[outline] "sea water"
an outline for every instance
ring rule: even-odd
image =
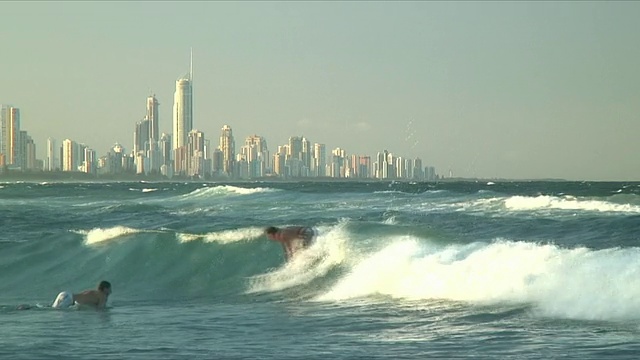
[[[640,353],[640,183],[564,182],[463,182],[421,183],[343,181],[339,182],[255,182],[233,183],[181,182],[37,183],[20,182],[0,183],[0,359],[392,359],[467,358],[505,359],[542,358],[585,359],[637,358]],[[264,226],[302,225],[315,227],[319,234],[313,245],[286,264],[280,245],[262,236]],[[95,288],[100,280],[109,280],[114,287],[106,310],[74,309],[61,310],[49,308],[58,292]]]

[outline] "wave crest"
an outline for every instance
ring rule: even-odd
[[[507,209],[518,211],[545,209],[574,210],[607,212],[640,213],[640,207],[635,205],[627,204],[619,204],[598,200],[582,200],[571,196],[559,197],[542,195],[537,197],[517,196],[513,196],[503,201]]]
[[[276,191],[276,189],[259,187],[253,188],[246,188],[227,185],[219,185],[221,186],[209,187],[205,187],[197,189],[189,193],[182,196],[182,198],[187,199],[191,199],[206,198],[214,196],[227,195],[249,195],[254,194],[271,192]]]
[[[593,250],[585,248],[566,249],[550,244],[544,245],[526,242],[498,241],[489,244],[481,243],[454,245],[438,248],[415,239],[400,239],[354,262],[349,272],[341,278],[327,291],[316,297],[317,301],[340,301],[348,299],[384,295],[392,298],[414,300],[436,300],[443,299],[482,304],[512,303],[533,305],[534,310],[545,316],[591,320],[640,319],[640,270],[637,266],[640,262],[640,248]]]
[[[91,245],[101,243],[123,236],[142,232],[142,230],[135,229],[123,226],[115,226],[117,227],[105,228],[95,228],[89,231],[83,230],[77,230],[71,231],[78,234],[84,235],[85,239],[85,245]]]
[[[263,235],[263,228],[249,227],[250,228],[237,229],[214,232],[202,235],[196,234],[179,233],[177,236],[178,240],[182,243],[197,240],[202,240],[205,242],[215,242],[224,244],[255,239]]]

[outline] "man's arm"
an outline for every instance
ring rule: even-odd
[[[282,244],[285,256],[286,261],[287,260],[291,259],[293,252],[292,250],[290,241],[283,241]]]
[[[107,297],[102,293],[100,293],[99,296],[99,300],[97,305],[95,306],[99,309],[103,309],[106,307]]]

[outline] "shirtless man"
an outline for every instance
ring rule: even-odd
[[[92,306],[98,309],[104,309],[109,295],[111,294],[111,284],[107,281],[101,281],[98,286],[97,290],[92,289],[86,290],[76,294],[66,291],[59,293],[52,305],[53,308],[67,308],[75,304]]]
[[[302,227],[298,226],[292,227],[279,228],[271,226],[265,229],[265,233],[268,238],[274,241],[277,241],[281,243],[283,247],[286,259],[290,260],[294,254],[298,251],[308,247],[312,244],[316,234],[313,228],[309,227]]]

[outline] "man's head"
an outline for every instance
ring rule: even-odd
[[[107,281],[101,281],[98,286],[98,290],[104,293],[108,296],[110,293],[111,295],[111,284]]]
[[[277,227],[269,226],[271,227],[267,227],[264,232],[266,233],[264,234],[275,234],[278,230],[278,228]]]
[[[270,226],[265,229],[264,232],[267,236],[273,236],[278,230],[278,228],[276,227]]]

